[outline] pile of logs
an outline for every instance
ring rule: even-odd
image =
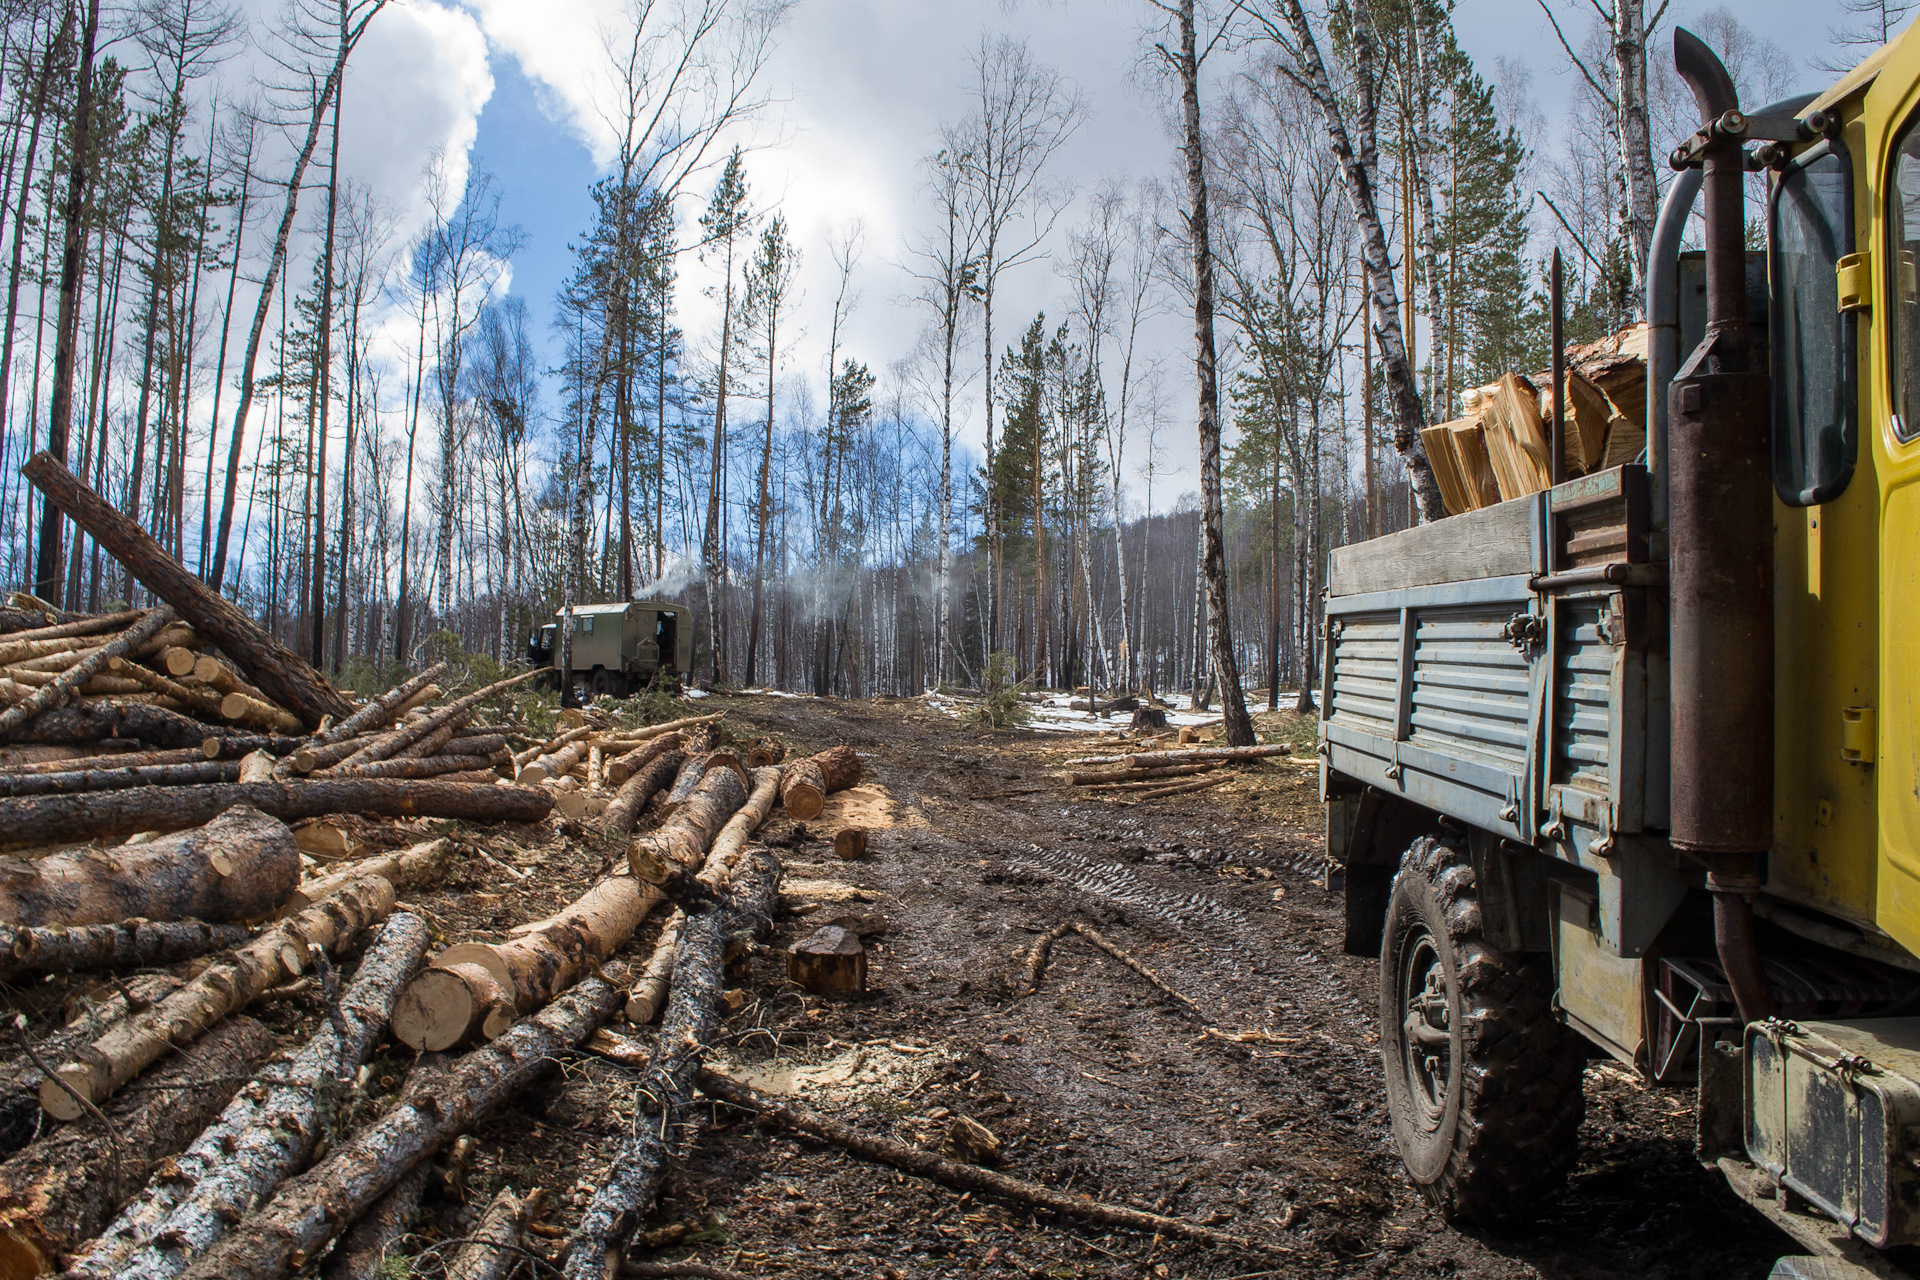
[[[1289,756],[1293,750],[1289,743],[1242,747],[1192,747],[1074,758],[1063,762],[1070,769],[1083,769],[1068,776],[1071,786],[1135,801],[1207,789],[1227,781],[1227,775],[1216,772],[1230,765],[1264,758]]]

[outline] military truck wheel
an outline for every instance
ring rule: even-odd
[[[1490,947],[1483,937],[1473,872],[1465,850],[1436,837],[1421,837],[1405,853],[1388,902],[1379,973],[1380,1045],[1396,1144],[1409,1176],[1445,1217],[1476,1223],[1516,1219],[1558,1190],[1578,1158],[1577,1134],[1583,1115],[1584,1043],[1553,1016],[1551,967],[1544,957],[1509,955]]]
[[[594,697],[599,698],[610,696],[612,689],[612,674],[603,667],[594,667],[590,677],[590,690]]]

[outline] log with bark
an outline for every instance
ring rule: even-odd
[[[507,941],[496,943],[468,942],[447,949],[408,987],[395,1014],[394,1034],[415,1050],[449,1048],[502,1032],[502,1005],[506,1006],[505,1024],[543,1006],[626,943],[663,895],[660,889],[629,874],[604,877],[560,913],[548,919],[518,927]]]
[[[807,821],[817,818],[823,809],[826,795],[859,784],[862,772],[860,759],[851,747],[838,746],[788,766],[782,784],[782,804],[787,813],[796,820]]]
[[[237,807],[215,816],[207,825],[137,845],[55,854],[31,862],[15,861],[0,871],[0,923],[29,926],[105,924],[139,917],[151,920],[197,919],[217,923],[261,917],[272,912],[298,884],[301,863],[292,832],[282,822],[253,808]]]
[[[704,1068],[696,1078],[701,1092],[715,1100],[740,1109],[787,1130],[833,1144],[854,1155],[964,1191],[1106,1227],[1180,1238],[1243,1253],[1290,1253],[1288,1249],[1241,1237],[1198,1223],[1086,1198],[863,1133],[848,1125],[766,1097],[743,1082]]]
[[[271,1046],[272,1035],[258,1021],[234,1018],[153,1076],[144,1090],[104,1109],[112,1129],[102,1129],[97,1120],[60,1130],[0,1164],[0,1276],[33,1276],[61,1270],[73,1248],[93,1237],[162,1162],[183,1149],[230,1100]]]
[[[1126,769],[1073,773],[1068,780],[1074,785],[1095,788],[1112,784],[1188,776],[1212,771],[1222,767],[1226,761],[1201,761],[1192,764],[1163,766],[1156,768]]]
[[[266,1198],[281,1181],[305,1168],[322,1136],[332,1131],[352,1078],[379,1043],[398,992],[422,963],[428,943],[427,925],[419,916],[403,912],[390,918],[368,950],[338,1002],[339,1021],[327,1020],[295,1055],[268,1067],[177,1157],[166,1178],[154,1182],[122,1212],[69,1274],[69,1280],[168,1280],[227,1232],[229,1225]]]
[[[670,786],[661,798],[659,810],[663,816],[670,815],[689,798],[702,779],[709,765],[712,753],[687,753]]]
[[[520,1247],[521,1236],[529,1222],[535,1220],[544,1200],[544,1191],[536,1187],[523,1198],[516,1195],[511,1188],[502,1188],[494,1197],[474,1233],[446,1269],[445,1280],[506,1280],[525,1256]]]
[[[590,737],[595,732],[591,726],[577,725],[565,730],[544,742],[515,755],[514,762],[516,769],[523,767],[544,755],[553,753],[574,742]]]
[[[856,826],[843,827],[835,833],[833,840],[833,852],[837,858],[849,861],[856,860],[866,853],[869,840],[869,832],[864,828]]]
[[[43,626],[11,628],[0,625],[0,634],[5,634],[6,640],[0,643],[0,662],[12,661],[15,655],[14,647],[22,643],[97,636],[124,629],[144,616],[145,610],[133,609],[108,614],[90,615],[66,622]]]
[[[395,760],[424,758],[438,753],[450,743],[457,730],[456,723],[449,721],[397,752],[390,758]]]
[[[708,770],[689,799],[655,831],[633,840],[628,849],[629,864],[635,877],[650,884],[666,884],[672,877],[691,873],[700,867],[709,847],[722,827],[749,799],[739,771],[723,767]]]
[[[94,650],[83,660],[74,664],[32,694],[0,711],[0,737],[5,737],[43,712],[58,706],[104,669],[112,658],[126,655],[161,632],[175,617],[171,608],[163,606],[153,610],[109,643]]]
[[[224,720],[262,731],[290,734],[299,734],[305,725],[300,717],[264,700],[238,691],[225,694],[219,701],[219,711]]]
[[[173,830],[202,824],[234,805],[249,805],[286,821],[338,813],[359,813],[393,817],[451,817],[483,822],[537,822],[552,809],[552,797],[542,789],[453,783],[432,779],[325,778],[281,782],[138,788],[87,795],[0,798],[0,833],[21,843],[119,837],[145,830]]]
[[[287,755],[281,766],[281,777],[295,772],[311,772],[314,767],[307,752],[350,740],[361,734],[382,728],[417,693],[432,683],[448,667],[444,661],[433,665],[374,699],[345,718],[316,732],[295,751]]]
[[[447,774],[484,771],[492,766],[488,755],[457,755],[440,754],[418,758],[406,756],[342,767],[336,776],[351,778],[419,779],[440,777]]]
[[[1166,785],[1159,785],[1130,794],[1122,802],[1130,804],[1152,799],[1208,789],[1221,785],[1230,780],[1227,776],[1214,776]],[[1117,800],[1121,797],[1110,797]]]
[[[170,786],[239,781],[241,776],[239,761],[210,761],[195,750],[193,760],[176,763],[128,766],[117,762],[109,766],[77,770],[0,776],[0,797],[87,793],[150,786]]]
[[[456,846],[450,838],[440,837],[396,851],[338,865],[326,874],[303,881],[293,892],[280,910],[281,916],[293,914],[326,897],[343,885],[362,875],[378,875],[392,883],[397,891],[405,892],[439,880],[450,865]]]
[[[65,744],[94,743],[111,739],[133,739],[153,748],[177,748],[201,745],[210,740],[241,739],[256,736],[221,726],[213,726],[166,709],[137,703],[81,702],[43,712],[10,736],[14,742]]]
[[[1195,748],[1161,750],[1120,755],[1079,757],[1064,761],[1065,767],[1088,766],[1116,766],[1126,769],[1139,769],[1213,761],[1243,761],[1291,754],[1291,743],[1239,747]]]
[[[766,820],[778,798],[783,769],[778,766],[766,766],[752,771],[750,792],[746,800],[719,830],[706,854],[697,878],[708,894],[716,893],[729,876],[751,837]]]
[[[417,721],[404,723],[368,741],[341,763],[354,764],[389,758],[442,725],[466,716],[472,708],[512,687],[528,681],[543,673],[535,670],[501,680],[462,697]]]
[[[270,988],[299,976],[312,961],[310,949],[317,946],[335,954],[346,951],[364,930],[387,915],[396,900],[392,884],[380,876],[366,876],[352,881],[325,900],[277,924],[212,966],[147,1012],[133,1017],[94,1041],[56,1071],[61,1083],[50,1079],[40,1086],[41,1105],[58,1120],[73,1120],[84,1112],[76,1094],[97,1105],[165,1054],[185,1047]]]
[[[410,1171],[440,1150],[496,1106],[544,1076],[566,1052],[580,1046],[621,1007],[626,972],[613,963],[600,976],[588,977],[548,1007],[522,1020],[496,1040],[463,1056],[433,1088],[409,1095],[378,1120],[363,1128],[308,1172],[286,1183],[269,1207],[248,1217],[182,1275],[194,1280],[227,1280],[235,1276],[272,1280],[289,1276],[319,1253],[345,1223],[351,1222]]]
[[[411,1229],[434,1171],[431,1163],[424,1162],[409,1171],[397,1184],[373,1203],[332,1250],[322,1272],[323,1280],[377,1280],[390,1273],[388,1259],[395,1256],[398,1243]],[[407,1266],[405,1274],[412,1274],[412,1268]]]
[[[107,664],[109,673],[131,679],[148,691],[164,695],[180,703],[197,716],[209,717],[221,715],[221,700],[217,695],[196,686],[187,685],[162,675],[141,663],[125,657],[113,657]]]
[[[688,916],[675,951],[671,994],[651,1062],[635,1092],[638,1103],[633,1125],[568,1242],[565,1274],[568,1280],[614,1280],[625,1242],[652,1207],[693,1092],[694,1076],[722,1024],[721,1007],[725,955],[731,940],[753,937],[767,927],[778,888],[780,865],[764,848],[747,851],[712,909]]]
[[[244,925],[212,924],[197,920],[154,921],[143,919],[129,919],[110,924],[34,927],[0,926],[0,976],[32,972],[50,972],[95,969],[121,969],[163,966],[241,944],[252,934]]]
[[[645,770],[662,755],[681,751],[681,738],[677,732],[656,737],[629,751],[616,755],[607,761],[605,768],[605,785],[618,789],[635,775]]]
[[[64,772],[124,764],[131,765],[174,763],[200,760],[206,758],[201,751],[191,748],[147,752],[138,741],[109,740],[89,747],[69,747],[34,745],[0,748],[0,776],[9,777],[52,772]]]
[[[584,739],[571,742],[550,754],[544,754],[525,765],[520,771],[516,780],[520,785],[531,786],[567,774],[581,761],[588,749],[588,743]]]
[[[238,608],[191,573],[136,522],[115,509],[71,474],[53,454],[41,451],[22,468],[22,473],[126,568],[130,575],[179,612],[199,633],[222,650],[275,703],[316,727],[327,715],[343,719],[354,711],[347,699],[297,654],[256,625]]]
[[[785,743],[771,737],[762,737],[755,740],[749,750],[746,762],[749,768],[755,769],[778,764],[785,759],[787,748]]]

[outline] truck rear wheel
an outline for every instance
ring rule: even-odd
[[[1577,1134],[1583,1115],[1584,1044],[1553,1016],[1551,967],[1544,957],[1508,955],[1485,943],[1471,865],[1465,851],[1437,837],[1421,837],[1408,849],[1395,880],[1387,909],[1380,968],[1380,1045],[1396,1144],[1409,1176],[1446,1218],[1475,1222],[1513,1220],[1558,1190],[1578,1158]]]

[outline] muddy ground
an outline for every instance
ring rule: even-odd
[[[1131,805],[1027,788],[1047,783],[1047,769],[1091,745],[1083,735],[989,730],[939,714],[920,701],[840,701],[742,696],[705,699],[741,738],[770,733],[808,751],[843,741],[862,752],[874,787],[839,802],[887,823],[858,863],[832,857],[830,821],[799,832],[779,816],[762,833],[785,861],[788,910],[734,980],[741,1004],[717,1053],[730,1065],[872,1132],[938,1148],[956,1114],[979,1120],[1004,1141],[1009,1173],[1116,1202],[1204,1221],[1284,1248],[1278,1257],[1235,1254],[1088,1227],[957,1194],[724,1112],[703,1111],[650,1226],[689,1228],[675,1245],[632,1255],[650,1261],[695,1261],[755,1275],[861,1277],[1108,1277],[1388,1276],[1761,1278],[1788,1244],[1693,1159],[1689,1095],[1649,1089],[1609,1062],[1589,1066],[1582,1161],[1566,1195],[1524,1230],[1468,1231],[1445,1226],[1399,1173],[1380,1094],[1373,962],[1341,954],[1341,902],[1315,884],[1324,842],[1313,766],[1289,761],[1244,768],[1230,786]],[[582,1052],[539,1089],[481,1124],[458,1191],[439,1189],[408,1246],[413,1274],[434,1276],[499,1184],[546,1186],[552,1198],[536,1244],[554,1256],[630,1121],[635,1072]],[[468,858],[450,883],[414,898],[447,938],[497,931],[556,909],[586,885],[610,856],[580,829],[485,832],[497,866]],[[832,919],[870,930],[870,995],[847,1003],[801,997],[785,984],[784,949]],[[1214,1028],[1259,1035],[1239,1044],[1210,1035],[1119,964],[1072,935],[1058,943],[1037,994],[1024,998],[1024,953],[1038,934],[1070,918],[1096,926],[1196,1003]],[[1262,716],[1261,728],[1310,756],[1312,722]],[[317,1011],[290,1000],[266,1011],[290,1033]],[[370,1074],[376,1091],[404,1076],[405,1054],[389,1053]],[[656,926],[650,924],[629,951],[644,958]]]

